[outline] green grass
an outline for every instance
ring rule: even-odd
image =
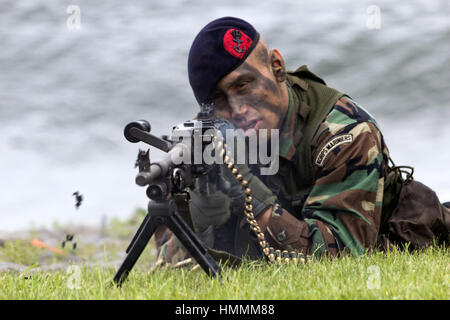
[[[335,260],[323,259],[313,261],[305,266],[282,266],[270,265],[264,262],[247,262],[237,269],[223,268],[222,281],[211,279],[200,269],[192,271],[188,269],[161,269],[148,275],[147,270],[149,265],[146,257],[136,265],[121,289],[108,286],[115,273],[115,269],[96,267],[92,268],[80,267],[78,284],[75,280],[78,273],[56,272],[38,272],[28,275],[7,273],[0,273],[0,299],[173,299],[274,299],[278,300],[299,299],[450,299],[449,276],[449,249],[434,246],[426,250],[411,253],[395,250],[388,254],[372,253],[359,257],[346,256]],[[34,262],[21,257],[23,262]],[[79,289],[73,288],[79,285]]]

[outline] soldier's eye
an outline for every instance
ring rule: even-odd
[[[249,81],[245,81],[241,82],[237,84],[236,84],[235,88],[240,91],[242,91],[246,89],[248,87]]]

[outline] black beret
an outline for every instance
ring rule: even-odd
[[[231,72],[242,64],[255,47],[259,39],[259,34],[252,25],[242,19],[231,17],[224,17],[215,20],[207,24],[199,33],[194,40],[189,53],[188,62],[188,69],[189,81],[195,96],[199,104],[210,103],[209,99],[213,90],[220,79]]]

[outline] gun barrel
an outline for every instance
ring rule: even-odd
[[[189,155],[188,147],[182,143],[179,143],[174,145],[172,149],[169,150],[167,154],[164,155],[162,159],[150,165],[150,170],[147,172],[140,172],[136,177],[136,183],[140,186],[145,186],[162,176],[163,176],[168,172],[169,168],[182,163],[179,163],[183,157],[183,153],[188,152]]]
[[[162,175],[162,170],[160,166],[156,164],[152,164],[150,167],[150,171],[148,172],[141,172],[137,174],[135,181],[137,185],[141,186],[145,186]]]

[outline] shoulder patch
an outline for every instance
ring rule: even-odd
[[[318,155],[315,160],[315,164],[322,167],[328,154],[334,149],[343,144],[347,144],[352,142],[353,140],[353,135],[351,134],[345,134],[336,137],[329,141],[320,151]]]

